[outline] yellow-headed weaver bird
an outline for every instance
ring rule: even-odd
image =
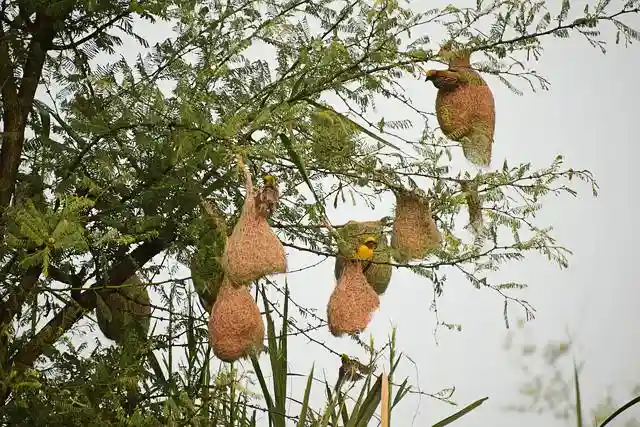
[[[265,175],[263,179],[262,187],[258,191],[255,197],[257,213],[265,218],[269,218],[275,210],[279,197],[279,191],[276,179],[273,175]]]
[[[377,248],[377,240],[374,236],[370,236],[365,239],[363,244],[359,246],[358,250],[356,252],[356,258],[362,260],[368,260],[369,262],[363,267],[363,272],[367,271],[371,264],[371,259],[373,258],[375,249]]]
[[[348,381],[356,382],[372,372],[372,367],[363,364],[356,359],[350,357],[345,354],[341,354],[341,359],[342,363],[339,372],[339,378],[343,378]]]

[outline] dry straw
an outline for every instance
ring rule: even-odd
[[[136,333],[141,336],[146,337],[149,329],[151,309],[148,291],[146,287],[137,276],[133,275],[119,287],[112,289],[108,288],[99,290],[98,294],[102,301],[98,301],[96,308],[96,316],[99,327],[106,337],[122,345],[131,333]]]
[[[378,295],[382,295],[386,290],[390,282],[392,273],[392,267],[390,264],[390,251],[387,236],[380,221],[370,221],[362,222],[350,221],[337,231],[350,247],[355,250],[362,245],[367,237],[372,236],[376,238],[377,246],[370,264],[366,262],[362,263],[366,266],[365,273],[366,280],[374,289]],[[345,259],[342,255],[338,255],[335,262],[334,271],[335,278],[339,279]]]
[[[244,165],[242,165],[245,174],[246,184],[246,193],[245,202],[240,217],[227,242],[222,259],[222,264],[227,277],[234,285],[245,285],[252,281],[270,274],[285,272],[287,267],[286,258],[283,245],[273,231],[265,218],[257,214],[255,197],[251,175]]]
[[[215,355],[223,361],[230,362],[258,353],[262,350],[265,331],[263,320],[256,302],[251,296],[247,287],[235,287],[225,280],[221,287],[216,301],[211,312],[208,325],[210,341]]]
[[[403,263],[410,260],[423,259],[431,251],[440,247],[442,242],[442,237],[432,217],[428,201],[421,196],[415,193],[397,189],[394,193],[396,197],[396,208],[391,240],[391,245],[393,249],[393,256],[396,261]]]
[[[427,74],[427,79],[432,81],[438,90],[436,101],[436,113],[440,128],[447,138],[461,143],[465,157],[478,166],[490,166],[495,127],[495,104],[491,90],[479,73],[471,68],[470,59],[471,52],[465,49],[453,51],[450,45],[444,45],[440,51],[440,56],[448,60],[449,64],[448,70],[430,70]]]
[[[360,260],[346,260],[342,274],[328,302],[327,311],[329,329],[334,336],[340,336],[344,334],[357,334],[363,331],[369,323],[373,312],[378,309],[380,302],[379,297],[367,282],[362,270],[362,266]]]

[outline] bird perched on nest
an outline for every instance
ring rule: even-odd
[[[356,252],[356,258],[362,260],[366,260],[370,261],[363,267],[363,272],[367,271],[371,264],[371,259],[373,258],[375,249],[377,248],[377,240],[374,236],[370,236],[365,239],[363,244],[359,246],[358,250]]]
[[[279,197],[279,192],[276,178],[272,175],[267,175],[263,177],[263,184],[256,194],[255,199],[256,203],[257,213],[265,218],[269,218],[275,210]]]
[[[347,354],[342,354],[341,359],[342,363],[339,369],[339,378],[344,378],[345,380],[355,382],[361,379],[366,375],[368,375],[372,372],[375,367],[370,365],[368,366],[363,364],[354,358],[350,358]]]
[[[495,126],[495,107],[493,95],[490,89],[479,73],[472,68],[470,63],[471,49],[453,49],[454,45],[450,42],[442,46],[438,56],[448,61],[448,70],[429,70],[426,74],[426,80],[431,81],[438,90],[436,101],[436,110],[438,122],[442,131],[448,139],[461,143],[465,157],[476,165],[486,167],[490,165]]]

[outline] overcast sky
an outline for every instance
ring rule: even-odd
[[[594,200],[587,186],[579,186],[581,193],[577,199],[546,197],[544,213],[538,217],[538,225],[553,225],[560,242],[574,251],[568,270],[561,271],[542,257],[531,256],[524,262],[505,267],[493,278],[528,282],[531,289],[519,293],[537,308],[537,318],[525,328],[533,341],[543,346],[549,340],[566,339],[568,330],[575,341],[575,358],[587,361],[581,381],[586,408],[594,407],[611,385],[618,400],[627,399],[634,385],[640,382],[640,338],[637,277],[634,273],[636,244],[640,239],[637,215],[640,149],[637,141],[640,50],[636,44],[629,48],[611,47],[606,57],[582,39],[562,40],[549,37],[544,40],[546,52],[535,68],[553,84],[550,92],[530,93],[520,98],[491,77],[487,78],[495,95],[497,118],[492,167],[500,167],[505,158],[512,164],[529,161],[540,168],[548,165],[558,153],[565,156],[568,167],[591,169],[599,183],[602,195]],[[418,367],[405,363],[396,379],[405,374],[426,393],[454,385],[457,390],[453,400],[463,405],[484,396],[491,397],[484,405],[454,424],[459,427],[478,426],[562,426],[561,422],[546,418],[504,413],[502,406],[518,402],[517,389],[526,378],[519,372],[516,353],[503,350],[506,332],[502,314],[503,300],[494,292],[475,289],[463,279],[450,279],[439,303],[440,319],[463,326],[462,333],[439,330],[437,346],[432,332],[436,316],[428,310],[432,295],[431,283],[409,272],[395,270],[391,284],[369,328],[378,343],[382,344],[393,325],[398,327],[397,348],[411,357]],[[318,309],[324,317],[326,303],[333,288],[333,263],[328,260],[313,270],[288,275],[293,297],[301,304]],[[394,413],[395,426],[426,426],[451,414],[455,408],[428,398],[409,397]],[[289,356],[293,372],[307,373],[313,362],[333,378],[339,366],[339,359],[318,346],[299,338],[291,341]],[[333,222],[376,219],[389,214],[393,200],[389,197],[374,212],[362,207],[348,209],[346,205],[330,216]],[[406,82],[423,107],[431,109],[437,92],[430,84],[415,80]],[[335,349],[363,357],[362,352],[347,339],[336,339],[324,331],[316,336]],[[290,269],[296,269],[318,261],[310,255],[290,253]],[[156,40],[168,33],[165,25],[157,24],[142,31]],[[378,104],[380,115],[398,116],[394,105]],[[140,49],[136,43],[126,43],[122,49],[131,60]],[[317,387],[313,399],[318,407],[323,402],[322,389]],[[445,2],[429,2],[429,7],[445,6]],[[462,164],[460,149],[456,150],[456,162]],[[630,412],[640,417],[640,408]]]

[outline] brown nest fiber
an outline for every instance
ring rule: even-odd
[[[367,282],[362,270],[362,266],[360,260],[346,260],[342,273],[328,302],[327,311],[329,329],[334,336],[340,336],[344,334],[357,334],[363,331],[369,323],[373,312],[379,308],[380,301],[378,296]]]
[[[440,128],[447,138],[461,143],[465,157],[476,165],[485,166],[490,166],[495,127],[495,104],[491,90],[478,72],[471,68],[470,59],[471,52],[467,50],[452,51],[450,44],[442,47],[439,55],[449,61],[449,70],[430,70],[427,74],[427,80],[431,80],[438,91],[436,101],[436,113]]]
[[[227,242],[222,259],[222,264],[227,277],[234,285],[245,285],[252,281],[270,274],[286,272],[287,263],[283,245],[273,231],[265,218],[257,213],[254,193],[251,176],[245,167],[246,188],[247,193],[241,215]]]
[[[210,341],[215,355],[223,361],[230,362],[258,353],[262,350],[265,331],[263,320],[257,305],[251,296],[247,287],[234,287],[226,279],[221,287],[216,301],[211,312],[208,325]]]
[[[366,261],[362,263],[365,270],[364,273],[368,283],[371,285],[378,295],[382,295],[386,290],[390,282],[392,274],[392,266],[389,264],[390,260],[390,250],[387,236],[380,221],[370,221],[362,222],[350,221],[342,227],[338,229],[338,232],[352,250],[356,250],[361,245],[362,245],[367,237],[372,236],[376,238],[377,245],[370,263]],[[335,263],[334,270],[335,279],[339,279],[344,263],[345,258],[341,255],[337,255]]]
[[[441,247],[442,237],[432,217],[428,201],[420,195],[406,191],[395,190],[396,202],[396,208],[391,240],[391,246],[393,250],[393,256],[395,260],[402,263],[410,260],[423,259],[430,251]]]
[[[97,292],[100,298],[96,307],[96,316],[99,327],[106,337],[115,341],[119,344],[123,344],[129,336],[136,335],[142,338],[146,338],[149,328],[151,311],[149,294],[146,287],[137,276],[133,275],[119,287],[102,289]]]

